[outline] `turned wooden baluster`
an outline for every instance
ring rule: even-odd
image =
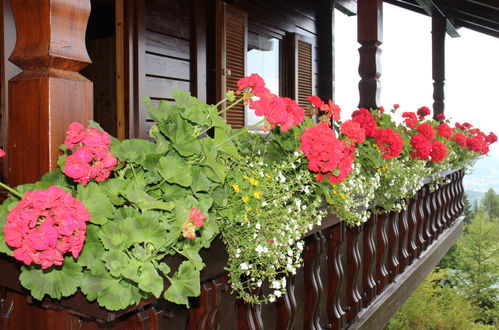
[[[322,329],[319,306],[324,291],[322,280],[320,274],[320,259],[325,249],[325,242],[326,242],[324,234],[321,231],[308,238],[304,253],[304,273],[305,295],[305,300],[304,325],[307,329]]]
[[[424,199],[424,188],[416,192],[414,199],[413,205],[411,205],[411,212],[410,219],[414,226],[414,230],[413,234],[411,238],[411,246],[415,251],[414,259],[419,258],[423,250],[424,240],[423,234],[424,226],[423,218],[424,214],[423,207],[422,207]]]
[[[441,230],[443,231],[450,226],[451,220],[451,190],[453,181],[453,177],[454,173],[452,173],[446,177],[446,180],[447,184],[445,185],[444,194],[444,203],[443,214],[444,228]]]
[[[286,288],[286,293],[283,298],[279,300],[276,304],[276,329],[282,329],[291,330],[295,328],[295,318],[297,315],[297,307],[295,291],[295,277],[293,276],[287,279]]]
[[[402,216],[406,219],[408,226],[408,235],[407,248],[409,255],[409,259],[408,257],[407,264],[409,265],[413,263],[416,256],[417,251],[418,247],[416,244],[417,234],[417,220],[410,211],[410,210],[415,203],[414,198],[410,198],[407,202],[408,207],[404,210],[402,210]]]
[[[340,291],[342,287],[342,283],[344,282],[344,273],[341,255],[342,247],[344,244],[345,230],[345,226],[344,222],[340,222],[328,230],[327,236],[329,239],[327,243],[328,264],[329,284],[327,293],[328,311],[328,317],[333,329],[342,329],[345,324],[345,312],[342,305]]]
[[[363,249],[364,253],[363,257],[362,278],[362,283],[363,291],[365,296],[363,300],[363,307],[367,307],[375,296],[376,294],[376,286],[377,284],[375,276],[376,246],[375,238],[376,226],[376,215],[372,215],[368,221],[363,224]]]
[[[439,212],[439,206],[437,202],[438,194],[439,190],[438,188],[432,192],[430,196],[430,198],[431,216],[429,218],[429,226],[428,228],[430,233],[428,245],[432,244],[435,241],[437,233],[436,232],[436,224]]]
[[[219,312],[221,297],[221,290],[225,289],[225,285],[217,278],[202,285],[201,290],[201,294],[199,298],[198,305],[189,310],[189,329],[197,329],[202,330],[215,329],[220,327],[220,317]]]
[[[452,191],[452,221],[453,221],[458,217],[459,213],[458,197],[459,191],[459,185],[460,171],[456,172],[453,180]]]
[[[458,197],[458,204],[459,208],[458,215],[460,215],[464,212],[464,208],[465,206],[463,198],[464,192],[463,180],[464,174],[464,170],[460,170],[459,172],[458,187],[458,192],[459,190]]]
[[[431,224],[431,218],[433,215],[433,211],[431,203],[431,193],[429,184],[428,183],[425,187],[424,199],[422,207],[423,207],[423,233],[424,242],[423,245],[423,252],[428,247],[431,236],[430,228]]]
[[[90,10],[90,0],[11,0],[12,10],[16,26],[16,45],[9,60],[24,71],[9,81],[8,149],[8,182],[13,185],[36,181],[46,172],[56,168],[59,154],[59,145],[63,143],[66,130],[71,122],[78,121],[85,124],[92,118],[93,106],[93,84],[78,72],[91,62],[85,46],[85,33]]]
[[[238,323],[237,330],[263,330],[264,328],[263,321],[261,313],[262,305],[246,304],[239,300],[238,307]]]
[[[376,247],[377,251],[376,258],[376,269],[377,289],[376,293],[378,294],[383,291],[387,283],[387,277],[389,273],[387,268],[388,252],[388,219],[386,214],[377,214],[376,239]]]
[[[410,252],[410,243],[409,241],[411,233],[411,226],[409,225],[408,212],[409,203],[406,208],[399,213],[399,238],[400,242],[399,257],[399,267],[398,272],[403,273],[406,267],[409,263],[410,255],[409,250]]]
[[[347,311],[346,316],[347,323],[351,323],[361,308],[361,300],[362,302],[361,290],[359,281],[362,263],[359,244],[360,244],[360,239],[362,232],[362,226],[348,228],[346,231],[346,239],[347,243],[346,248],[346,283],[345,288],[346,292],[345,297],[345,302]]]
[[[442,230],[443,225],[444,207],[445,206],[444,202],[443,197],[445,186],[443,185],[438,187],[438,188],[435,192],[435,198],[434,198],[436,205],[436,214],[434,222],[435,231],[434,236],[434,240],[438,239],[439,236]]]
[[[399,246],[400,248],[399,239],[399,214],[391,211],[388,215],[388,257],[387,268],[389,273],[387,277],[387,283],[392,283],[395,277],[398,273],[399,265]]]

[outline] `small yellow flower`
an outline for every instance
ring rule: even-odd
[[[333,194],[336,195],[338,193],[334,190],[333,189]]]
[[[233,184],[232,186],[235,192],[238,193],[240,192],[240,189],[238,184]]]
[[[255,175],[259,174],[258,173],[258,172],[254,170],[250,171]]]
[[[242,196],[241,198],[244,203],[247,203],[249,199],[247,196]]]
[[[250,178],[246,175],[243,175],[244,180],[245,179],[249,179]]]
[[[253,195],[255,198],[260,199],[261,197],[261,192],[259,191],[255,191]]]
[[[254,186],[258,186],[259,185],[259,181],[252,178],[249,179],[250,184]]]
[[[268,174],[266,173],[264,174],[266,178],[270,178],[272,177]]]
[[[346,196],[342,193],[341,192],[340,197],[344,199]]]

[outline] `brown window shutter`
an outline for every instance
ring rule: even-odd
[[[288,94],[298,102],[299,106],[306,107],[308,103],[306,98],[310,95],[314,94],[313,69],[313,58],[314,48],[311,39],[305,37],[296,33],[292,33],[287,36],[290,47],[291,54],[290,63],[290,90]]]
[[[247,39],[247,13],[236,8],[221,1],[217,1],[217,65],[216,69],[217,75],[217,100],[223,99],[227,90],[237,90],[237,83],[245,74]],[[244,105],[238,104],[225,113],[226,121],[234,128],[244,128],[245,122]]]

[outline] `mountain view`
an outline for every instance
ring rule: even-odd
[[[499,192],[499,152],[493,152],[488,156],[484,157],[477,161],[471,173],[466,174],[464,178],[464,186],[465,190],[468,195],[469,201],[473,204],[475,200],[480,200],[486,191],[491,188],[498,192]]]

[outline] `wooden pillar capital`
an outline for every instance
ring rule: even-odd
[[[46,172],[55,168],[59,152],[59,145],[63,142],[66,129],[71,122],[78,121],[85,123],[92,118],[93,106],[93,84],[77,72],[91,63],[85,45],[85,32],[90,12],[90,0],[11,0],[13,14],[16,27],[16,45],[9,59],[24,71],[9,80],[9,105],[7,150],[8,148],[8,180],[11,185],[16,185],[37,180]]]
[[[86,49],[85,42],[86,27],[90,12],[90,1],[86,0],[12,0],[12,10],[16,25],[16,45],[9,60],[24,70],[33,70],[41,68],[51,68],[72,71],[79,71],[91,62]]]
[[[359,62],[359,74],[361,78],[359,85],[359,107],[370,108],[377,108],[381,106],[380,101],[380,97],[381,85],[379,79],[381,75],[381,66],[380,62],[381,50],[379,47],[382,43],[382,0],[357,0],[357,37],[360,44],[359,53],[360,57]]]

